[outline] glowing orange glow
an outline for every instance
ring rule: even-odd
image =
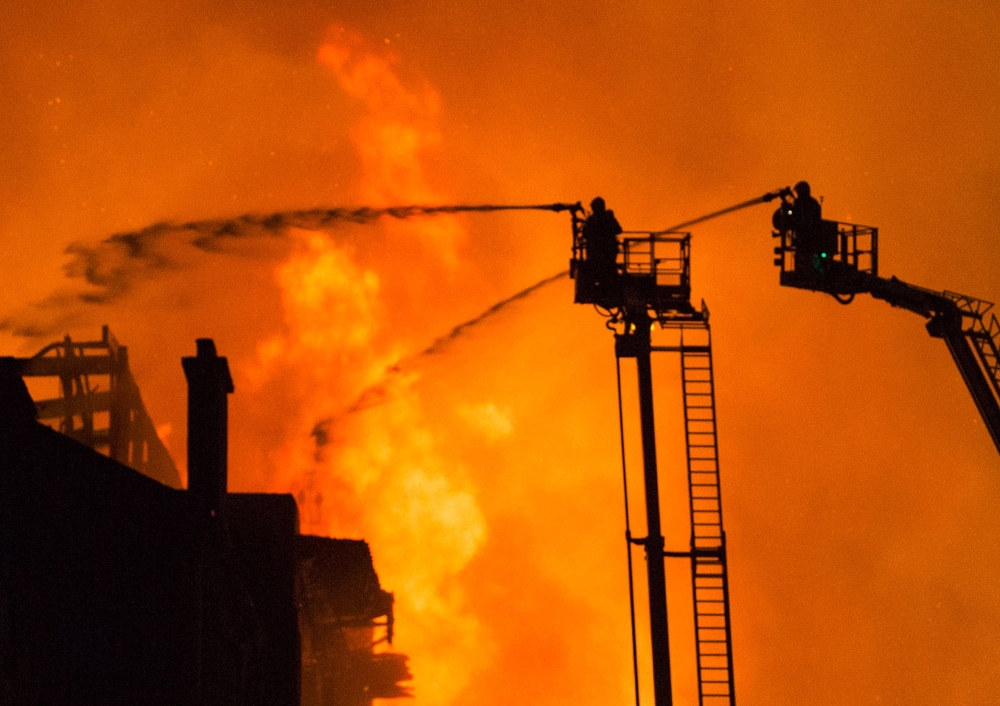
[[[184,242],[160,241],[148,260],[108,259],[135,268],[136,287],[104,305],[60,298],[24,314],[26,305],[67,289],[63,248],[154,223],[318,207],[463,202],[521,203],[605,197],[626,229],[664,227],[806,177],[824,198],[824,214],[880,226],[883,272],[929,287],[1000,298],[1000,253],[996,245],[1000,23],[992,3],[817,6],[803,0],[695,10],[671,3],[364,3],[215,3],[182,7],[142,0],[97,11],[84,2],[46,13],[24,0],[0,8],[0,126],[0,230],[4,292],[0,318],[89,339],[104,322],[129,346],[131,367],[179,465],[185,448],[184,380],[178,362],[198,336],[212,336],[233,367],[231,482],[235,490],[295,492],[305,531],[368,539],[383,586],[397,593],[397,650],[411,655],[417,704],[630,704],[631,676],[612,341],[593,310],[572,306],[569,285],[555,284],[393,374],[385,370],[514,291],[565,267],[570,239],[564,215],[419,218],[287,233],[287,238],[226,238],[210,253]],[[928,338],[919,318],[866,300],[843,308],[827,298],[777,287],[766,207],[693,229],[693,296],[711,307],[739,701],[745,704],[991,702],[1000,676],[996,515],[1000,512],[997,457],[941,341]],[[657,372],[665,488],[679,447],[674,360]],[[691,666],[684,611],[672,615],[678,670]],[[5,327],[0,334],[4,354],[26,354],[40,346]],[[684,598],[683,577],[667,577],[673,596]],[[639,486],[633,482],[633,520],[642,519]],[[626,410],[634,410],[634,383],[626,376]],[[690,684],[681,683],[678,704],[691,705]],[[668,519],[668,541],[686,542]]]

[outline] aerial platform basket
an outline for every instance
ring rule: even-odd
[[[830,293],[834,295],[848,295],[868,291],[870,279],[878,276],[878,228],[822,219],[812,233],[802,235],[791,228],[774,230],[771,235],[780,241],[774,249],[775,257],[774,264],[780,268],[780,285]]]
[[[663,322],[684,318],[695,320],[702,315],[691,306],[690,261],[690,233],[628,232],[621,239],[613,276],[601,278],[599,265],[587,260],[586,244],[577,230],[569,274],[575,281],[575,302],[594,305],[614,313],[625,309],[635,313],[645,307],[651,319]]]

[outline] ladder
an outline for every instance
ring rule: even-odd
[[[961,313],[971,320],[971,325],[964,329],[964,333],[973,345],[981,364],[998,396],[1000,396],[1000,324],[995,314],[987,315],[993,307],[993,303],[945,290],[942,295],[955,303]]]
[[[722,516],[713,374],[710,331],[706,320],[696,327],[704,330],[705,344],[686,346],[682,330],[680,350],[691,525],[691,543],[690,552],[699,696],[700,706],[735,706],[735,699],[728,578],[725,539]]]

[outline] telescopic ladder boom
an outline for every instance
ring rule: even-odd
[[[830,238],[805,239],[792,228],[776,229],[773,234],[780,244],[775,248],[775,263],[780,269],[781,285],[831,294],[842,304],[850,303],[856,295],[866,293],[889,304],[918,314],[927,319],[926,327],[931,336],[943,339],[976,405],[996,448],[1000,453],[1000,323],[992,310],[993,303],[948,291],[939,292],[907,283],[894,277],[886,279],[878,275],[878,228],[825,220],[818,227],[831,234]]]

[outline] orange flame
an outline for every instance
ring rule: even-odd
[[[361,163],[362,173],[359,196],[363,203],[379,206],[406,203],[433,203],[441,197],[427,184],[420,159],[422,152],[439,144],[441,139],[436,122],[440,106],[439,94],[425,81],[415,92],[405,87],[392,67],[399,61],[394,55],[378,56],[364,50],[361,37],[338,26],[331,33],[331,39],[319,48],[318,61],[332,71],[342,90],[361,104],[363,111],[351,134]],[[432,221],[390,225],[396,237],[423,242],[451,266],[457,265],[455,249],[465,234],[453,218],[439,218]]]
[[[383,585],[396,592],[400,649],[410,655],[421,701],[449,704],[464,687],[480,656],[488,653],[478,619],[467,608],[454,580],[483,544],[487,529],[483,514],[461,468],[440,453],[440,443],[426,422],[413,376],[394,376],[392,400],[357,416],[343,413],[353,398],[382,378],[387,367],[405,351],[386,327],[385,295],[378,274],[362,265],[358,253],[318,232],[296,231],[294,254],[277,272],[288,332],[262,343],[249,377],[260,387],[277,375],[296,381],[302,411],[297,433],[278,453],[279,487],[297,494],[304,532],[333,536],[363,537],[370,542]],[[435,123],[439,100],[427,84],[414,91],[405,87],[393,70],[393,59],[368,53],[358,38],[340,28],[318,53],[319,62],[330,69],[342,89],[362,106],[353,136],[363,171],[358,197],[370,204],[428,203],[441,200],[422,175],[421,153],[439,141]],[[464,233],[456,219],[449,217],[385,224],[385,234],[412,256],[414,243],[447,271],[455,269]],[[473,410],[488,425],[490,411]]]

